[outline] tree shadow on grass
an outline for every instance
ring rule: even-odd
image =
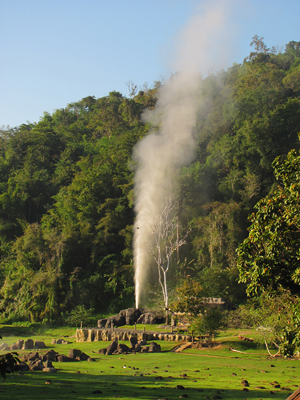
[[[116,398],[125,399],[177,399],[182,396],[182,398],[211,400],[220,399],[228,400],[233,399],[261,399],[265,400],[270,399],[285,399],[294,390],[284,392],[280,390],[273,390],[273,395],[270,388],[262,389],[251,388],[246,391],[242,389],[231,389],[225,388],[220,385],[219,389],[206,387],[204,381],[195,383],[185,379],[176,377],[166,376],[161,377],[157,375],[143,375],[131,370],[128,375],[123,375],[119,374],[109,375],[101,371],[97,374],[87,374],[81,366],[81,373],[60,371],[57,373],[33,372],[24,373],[23,375],[15,374],[4,382],[0,382],[0,398],[24,400],[46,399],[49,400],[62,400],[112,399]]]

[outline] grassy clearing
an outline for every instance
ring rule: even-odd
[[[218,340],[219,345],[212,349],[188,349],[179,354],[170,351],[176,343],[170,342],[159,342],[162,347],[162,353],[148,354],[101,356],[96,352],[101,348],[107,346],[107,342],[75,343],[74,328],[47,328],[39,330],[35,336],[31,335],[34,340],[44,340],[47,346],[62,354],[68,354],[69,348],[78,348],[94,358],[95,362],[53,363],[58,373],[30,372],[10,375],[5,381],[0,381],[0,398],[31,399],[40,399],[44,397],[48,399],[112,399],[117,398],[129,400],[134,398],[143,399],[177,399],[185,394],[190,399],[264,399],[284,399],[299,386],[299,360],[270,359],[264,349],[255,343],[240,341],[236,335],[241,332],[233,331],[222,333]],[[0,330],[4,342],[8,343],[8,339],[15,341],[20,338],[24,338],[24,329],[21,335],[16,335],[16,327],[2,326]],[[50,345],[52,339],[64,336],[73,343],[66,345]],[[250,385],[245,392],[241,383],[245,378]],[[276,388],[271,384],[276,381],[282,387]],[[232,347],[245,353],[231,352]],[[254,336],[251,331],[242,336]],[[178,385],[182,385],[185,389],[177,389]],[[4,333],[14,335],[7,338]]]

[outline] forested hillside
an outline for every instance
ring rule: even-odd
[[[153,88],[138,92],[133,91],[128,98],[115,91],[102,98],[87,97],[51,114],[45,113],[39,122],[1,131],[0,142],[0,227],[1,249],[0,280],[0,312],[2,321],[15,319],[44,320],[58,320],[77,306],[93,309],[95,313],[118,310],[134,304],[133,267],[132,263],[133,189],[134,162],[132,156],[133,146],[149,132],[149,126],[143,122],[142,114],[145,109],[155,107],[157,93],[160,83],[156,82]],[[258,37],[254,37],[253,50],[244,62],[203,78],[202,93],[206,100],[201,108],[195,133],[196,143],[196,157],[192,164],[178,172],[178,192],[179,216],[182,224],[191,228],[187,245],[181,249],[180,261],[174,260],[176,280],[170,283],[180,285],[187,275],[191,276],[202,285],[204,295],[222,297],[235,304],[245,300],[245,286],[237,284],[236,249],[247,235],[248,217],[257,201],[276,189],[272,163],[277,156],[286,154],[292,149],[299,149],[300,115],[300,42],[290,42],[282,54],[268,48]]]

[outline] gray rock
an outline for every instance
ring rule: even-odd
[[[70,349],[68,355],[69,358],[74,359],[75,359],[81,355],[81,350],[75,349]]]
[[[108,346],[107,346],[106,350],[107,349],[106,355],[110,355],[114,353],[113,352],[117,350],[118,344],[118,340],[113,340],[115,341],[111,342],[112,343]]]
[[[44,342],[40,341],[35,341],[34,346],[35,348],[39,349],[46,348],[46,346]]]
[[[53,349],[48,351],[44,354],[43,355],[43,361],[49,360],[50,361],[54,361],[56,360],[56,356],[58,356],[58,355],[57,351],[56,353]]]
[[[10,348],[6,343],[2,343],[0,346],[0,351],[5,351],[10,349]]]
[[[33,371],[39,370],[43,370],[44,368],[44,366],[40,360],[33,360],[35,361],[30,361],[29,364],[29,369]]]
[[[130,341],[131,347],[133,349],[135,349],[135,347],[138,341],[137,338],[138,337],[132,336],[129,341]]]
[[[161,352],[161,347],[160,345],[155,343],[156,342],[151,342],[149,348],[149,352],[152,353],[156,353]]]
[[[46,360],[43,365],[44,365],[44,368],[53,368],[53,366],[52,361],[48,360]]]
[[[45,368],[43,368],[43,372],[48,372],[55,373],[58,371],[53,367],[48,367],[50,368],[47,367]]]
[[[33,349],[34,347],[34,341],[31,339],[27,339],[24,343],[22,347],[23,350],[29,349]]]

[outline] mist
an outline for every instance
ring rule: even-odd
[[[149,258],[148,247],[152,241],[152,232],[149,225],[160,211],[166,199],[174,195],[176,174],[179,169],[190,164],[194,158],[195,140],[194,133],[199,111],[205,107],[206,99],[201,94],[202,77],[219,70],[227,65],[229,54],[230,37],[233,33],[228,14],[231,1],[201,2],[194,15],[188,23],[174,40],[173,52],[170,56],[170,69],[177,72],[159,89],[157,102],[154,111],[146,111],[144,115],[145,122],[150,123],[153,128],[145,138],[137,144],[134,150],[134,157],[136,164],[134,182],[135,214],[133,249],[134,255],[136,308],[140,306],[141,295],[144,290],[152,264]]]

